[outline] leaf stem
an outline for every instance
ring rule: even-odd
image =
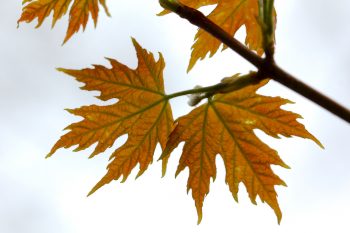
[[[204,93],[212,92],[216,90],[218,90],[224,88],[225,85],[223,83],[219,83],[211,86],[199,88],[196,88],[183,91],[178,92],[168,95],[165,96],[166,99],[170,99],[175,98],[181,96],[193,94]]]
[[[345,107],[341,105],[304,83],[285,71],[272,61],[263,59],[250,50],[244,45],[229,34],[205,16],[204,14],[197,10],[181,4],[172,7],[173,12],[186,19],[191,23],[203,29],[218,39],[230,48],[252,64],[258,69],[261,76],[270,78],[276,81],[298,93],[334,114],[349,123],[350,123],[350,111]],[[176,4],[173,1],[172,4]],[[189,91],[187,94],[191,94]]]
[[[258,18],[261,28],[263,35],[263,45],[265,53],[265,60],[269,60],[273,61],[274,57],[274,50],[275,38],[274,33],[275,29],[274,16],[274,0],[260,0],[258,1],[259,11],[259,18]]]
[[[165,95],[165,99],[167,100],[181,96],[195,94],[203,94],[201,99],[208,98],[216,94],[222,93],[226,93],[241,89],[247,86],[257,84],[264,79],[266,79],[266,77],[260,76],[258,73],[254,72],[248,73],[250,74],[239,76],[235,76],[223,79],[220,83],[210,86],[198,88],[195,88],[187,90],[174,93],[169,95]]]

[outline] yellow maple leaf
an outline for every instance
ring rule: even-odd
[[[197,9],[203,6],[213,5],[216,4],[215,8],[208,16],[208,18],[218,25],[224,30],[231,35],[234,36],[238,30],[244,25],[246,29],[246,36],[245,43],[251,50],[255,50],[259,55],[263,55],[263,38],[260,26],[258,20],[258,0],[181,0],[181,3],[187,6]],[[195,36],[195,42],[192,47],[192,51],[190,60],[187,71],[189,72],[194,66],[198,60],[203,60],[207,54],[211,57],[216,53],[222,43],[211,35],[202,29],[199,29]],[[158,15],[163,15],[170,12],[168,11],[163,11]],[[225,45],[223,49],[226,49]]]
[[[273,209],[280,222],[282,214],[277,201],[277,196],[274,185],[286,185],[271,169],[271,165],[277,165],[287,168],[289,167],[281,160],[277,152],[264,143],[254,134],[253,129],[259,129],[273,137],[278,138],[278,134],[288,137],[292,135],[313,140],[322,147],[321,143],[312,135],[297,120],[300,116],[294,113],[280,109],[280,106],[291,102],[279,97],[269,97],[256,94],[256,90],[268,82],[264,81],[259,84],[250,86],[237,91],[226,94],[219,94],[209,99],[207,103],[196,108],[187,115],[181,117],[175,121],[175,126],[169,137],[166,148],[161,157],[167,160],[171,152],[183,141],[185,142],[176,175],[188,166],[189,174],[187,187],[188,191],[191,189],[198,215],[198,223],[202,218],[202,209],[204,198],[209,193],[210,177],[215,181],[216,171],[215,159],[217,154],[220,154],[224,162],[226,170],[226,182],[236,202],[239,183],[243,182],[251,200],[255,205],[257,195]]]
[[[91,191],[90,194],[105,184],[118,179],[122,176],[124,182],[134,167],[139,163],[140,167],[137,177],[144,172],[153,159],[153,154],[158,143],[164,148],[173,123],[171,108],[164,92],[163,76],[162,72],[165,66],[163,57],[159,53],[159,59],[156,63],[152,53],[149,53],[144,49],[133,39],[133,43],[137,51],[138,67],[133,70],[115,60],[109,59],[112,66],[111,70],[98,64],[91,69],[76,70],[58,69],[86,84],[81,88],[90,91],[94,90],[102,92],[98,98],[104,101],[117,98],[119,102],[106,106],[91,105],[67,111],[73,114],[83,117],[82,121],[72,124],[65,129],[71,130],[61,137],[48,154],[49,157],[59,148],[66,148],[77,145],[75,151],[86,149],[96,143],[96,147],[90,157],[97,155],[113,145],[116,139],[122,135],[128,134],[128,138],[124,145],[115,150],[111,156],[112,160],[108,166],[108,172]]]
[[[36,27],[40,27],[46,18],[53,12],[52,28],[55,24],[63,15],[66,14],[72,1],[74,2],[70,8],[69,17],[69,23],[64,43],[69,40],[74,33],[78,32],[81,27],[85,30],[90,14],[96,27],[97,22],[99,9],[99,5],[103,6],[107,15],[110,15],[106,6],[105,0],[39,0],[24,0],[23,3],[24,5],[21,16],[18,21],[18,23],[23,22],[29,23],[36,18],[38,19],[38,23]]]

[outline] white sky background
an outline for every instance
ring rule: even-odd
[[[51,159],[45,160],[45,156],[62,133],[62,128],[79,119],[62,110],[100,102],[92,96],[98,94],[81,91],[77,82],[72,78],[56,71],[54,67],[75,68],[84,68],[94,64],[108,65],[104,57],[114,58],[131,67],[136,67],[136,54],[129,37],[134,36],[142,46],[155,54],[160,50],[166,59],[165,81],[166,91],[170,93],[191,88],[197,84],[204,85],[214,84],[224,77],[239,72],[243,73],[253,68],[237,55],[228,50],[197,64],[192,72],[187,75],[186,70],[190,54],[190,48],[196,28],[175,15],[160,17],[154,15],[161,10],[157,1],[106,1],[113,18],[109,18],[101,11],[97,28],[93,29],[92,22],[87,27],[86,32],[77,34],[65,45],[61,47],[67,24],[67,17],[57,23],[54,29],[50,30],[51,20],[46,20],[40,29],[34,30],[35,22],[29,25],[23,24],[16,30],[16,23],[21,11],[21,5],[19,1],[2,1],[0,9],[0,128],[0,233],[34,233],[151,232],[223,232],[350,232],[349,220],[350,212],[350,155],[348,146],[350,142],[350,125],[314,104],[278,84],[272,82],[260,92],[270,95],[281,95],[297,103],[286,108],[302,114],[307,128],[325,145],[326,149],[322,150],[313,142],[301,139],[284,139],[278,140],[264,137],[265,141],[278,150],[283,160],[291,166],[291,170],[276,168],[276,172],[287,182],[288,188],[278,187],[279,201],[283,214],[281,225],[277,224],[276,217],[268,205],[260,203],[256,206],[251,204],[242,185],[239,195],[240,203],[236,204],[224,182],[224,167],[221,159],[217,157],[218,174],[204,203],[204,215],[202,223],[196,226],[197,216],[191,195],[186,195],[187,169],[174,180],[174,175],[181,149],[176,150],[170,160],[167,176],[161,180],[161,163],[155,161],[143,175],[135,182],[136,168],[126,183],[112,182],[87,199],[86,194],[105,173],[109,155],[123,140],[118,141],[112,149],[88,161],[89,150],[76,153],[61,148]],[[349,107],[350,67],[350,28],[349,24],[350,2],[346,0],[331,1],[321,0],[293,0],[282,1],[276,0],[278,16],[276,59],[281,66],[305,82]],[[189,111],[186,96],[172,102],[175,118]],[[154,159],[160,155],[158,149]]]

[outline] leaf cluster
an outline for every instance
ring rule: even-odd
[[[267,84],[269,79],[254,71],[246,75],[233,75],[214,86],[197,88],[167,95],[164,90],[163,72],[166,63],[161,53],[156,61],[152,53],[141,47],[136,40],[132,39],[138,59],[137,69],[132,69],[110,58],[111,69],[100,65],[80,70],[58,68],[58,70],[72,76],[78,81],[84,83],[83,90],[101,92],[98,98],[102,101],[118,99],[116,103],[109,105],[91,105],[68,110],[69,113],[82,117],[81,121],[72,124],[67,127],[68,132],[60,138],[49,153],[48,157],[52,156],[58,149],[76,146],[75,151],[83,150],[97,144],[90,157],[94,157],[112,146],[121,135],[128,135],[127,141],[110,155],[107,174],[92,188],[89,195],[104,185],[120,178],[123,183],[135,167],[139,165],[138,176],[142,175],[152,162],[157,144],[161,145],[162,151],[163,175],[172,152],[182,141],[184,144],[176,175],[186,168],[190,169],[186,190],[191,190],[198,215],[198,223],[202,218],[202,208],[205,197],[209,192],[211,179],[216,180],[216,156],[220,156],[224,162],[226,171],[225,180],[233,197],[237,202],[239,184],[243,183],[251,200],[255,205],[257,196],[273,209],[279,222],[282,216],[277,200],[276,185],[287,185],[271,169],[272,164],[288,168],[276,151],[266,144],[253,131],[258,129],[275,138],[295,136],[312,140],[322,147],[322,145],[298,120],[301,116],[292,112],[284,110],[280,107],[292,102],[279,97],[271,97],[257,94],[258,89]],[[180,4],[197,9],[203,6],[215,5],[214,9],[207,17],[232,36],[243,26],[247,29],[245,43],[248,48],[260,55],[264,53],[273,57],[274,35],[276,16],[272,1],[246,0],[183,0]],[[65,14],[69,13],[69,24],[64,42],[68,41],[81,28],[85,28],[90,15],[96,26],[100,5],[109,14],[104,0],[24,0],[23,12],[18,22],[30,22],[37,18],[39,27],[53,11],[52,27]],[[203,59],[208,55],[213,56],[223,43],[204,30],[200,28],[196,34],[188,67],[189,72],[199,60]],[[174,120],[170,103],[171,98],[191,94],[191,103],[195,106],[191,112]],[[160,2],[171,8],[177,7],[180,3],[174,0]],[[164,10],[160,15],[168,14],[170,10]],[[197,106],[203,99],[205,102]]]

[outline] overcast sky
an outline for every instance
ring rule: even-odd
[[[224,77],[237,73],[244,73],[254,68],[236,54],[227,50],[201,62],[187,75],[186,70],[190,55],[190,49],[196,28],[175,15],[160,17],[155,16],[161,9],[156,1],[107,1],[112,17],[108,18],[101,10],[97,29],[90,22],[85,32],[77,34],[65,45],[61,47],[67,24],[67,16],[57,23],[54,29],[50,29],[51,19],[45,21],[41,28],[34,29],[35,23],[23,24],[17,29],[16,22],[21,12],[21,1],[2,1],[0,9],[0,159],[0,233],[47,233],[140,232],[212,232],[219,229],[223,232],[340,232],[349,232],[350,198],[350,125],[309,101],[276,83],[272,82],[260,92],[267,95],[280,95],[297,103],[286,107],[304,116],[303,123],[327,148],[323,151],[313,142],[296,138],[275,140],[261,135],[265,141],[278,150],[282,158],[292,169],[273,168],[288,183],[288,188],[277,187],[283,218],[280,226],[269,206],[259,202],[257,206],[251,204],[242,185],[238,205],[233,199],[224,180],[224,167],[221,159],[217,159],[218,174],[204,203],[202,224],[196,226],[197,216],[191,195],[186,195],[187,169],[175,179],[174,174],[182,148],[177,149],[170,160],[167,176],[161,180],[161,164],[155,161],[141,178],[135,181],[136,168],[126,183],[112,182],[87,199],[86,194],[105,173],[110,153],[122,143],[125,137],[120,139],[111,149],[91,160],[87,159],[90,150],[75,153],[70,149],[61,149],[50,159],[43,159],[51,147],[63,133],[62,128],[79,119],[68,114],[64,109],[99,103],[94,97],[97,93],[82,92],[79,88],[80,84],[69,77],[56,71],[56,67],[80,69],[95,64],[109,65],[104,57],[114,58],[134,69],[137,63],[130,37],[134,37],[145,48],[154,53],[162,52],[166,61],[165,82],[167,93],[188,89],[198,84],[203,86],[216,83]],[[278,16],[276,59],[281,66],[302,80],[350,108],[350,28],[349,24],[350,4],[348,0],[329,1],[323,0],[276,0]],[[175,118],[189,111],[186,96],[172,101]],[[244,39],[244,30],[240,30],[238,37]]]

